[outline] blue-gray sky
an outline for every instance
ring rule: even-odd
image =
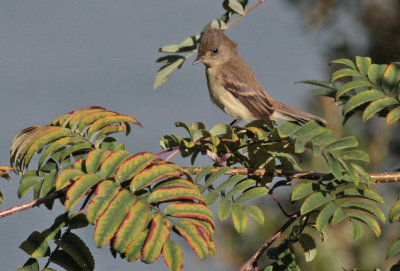
[[[143,129],[134,127],[132,135],[122,139],[130,152],[149,151],[160,152],[159,138],[165,134],[182,132],[173,126],[177,120],[186,122],[203,121],[209,128],[218,123],[232,121],[209,101],[203,66],[186,64],[156,91],[152,90],[154,77],[159,66],[153,61],[162,55],[156,52],[156,48],[172,43],[178,43],[190,35],[197,34],[206,23],[220,16],[223,12],[220,1],[211,0],[193,1],[182,0],[144,1],[113,0],[72,0],[68,1],[42,0],[30,1],[26,0],[4,1],[0,2],[0,151],[0,165],[7,165],[9,160],[9,147],[13,136],[22,129],[29,126],[46,124],[56,117],[72,110],[91,105],[101,105],[111,110],[134,116],[144,125]],[[295,85],[294,82],[307,79],[323,79],[324,64],[319,62],[320,53],[317,38],[302,31],[302,19],[288,6],[278,0],[269,0],[240,21],[225,33],[239,43],[239,52],[253,69],[271,96],[284,102],[304,109],[306,99],[311,96],[303,86]],[[3,218],[0,223],[0,262],[5,270],[13,270],[21,266],[29,256],[17,247],[34,230],[41,231],[52,224],[52,213],[41,207]],[[149,266],[139,262],[131,263],[111,257],[107,248],[95,249],[92,239],[93,234],[91,228],[84,231],[84,239],[90,246],[96,261],[96,270],[156,270],[168,270],[162,260],[158,260],[157,266]],[[185,250],[186,270],[232,270],[228,263],[224,263],[222,258],[211,257],[205,262],[200,261],[192,251]],[[16,195],[19,179],[14,176],[14,183],[8,185],[4,180],[0,188],[5,196],[5,204],[0,208],[7,208],[31,200],[31,193],[19,200]],[[57,207],[56,212],[61,213],[63,208]]]

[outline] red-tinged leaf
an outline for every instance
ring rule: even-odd
[[[115,112],[110,111],[106,110],[95,111],[93,110],[94,111],[89,111],[85,114],[82,114],[81,117],[77,115],[77,121],[74,120],[73,126],[78,128],[78,129],[82,135],[85,131],[87,131],[91,124],[99,119],[100,119],[107,116],[114,116],[118,114]]]
[[[100,170],[100,174],[102,178],[108,178],[114,175],[114,174],[118,169],[123,162],[129,158],[132,155],[128,152],[123,150],[119,150],[114,152],[110,153],[110,155],[106,157],[101,165]]]
[[[400,106],[399,106],[395,108],[388,113],[386,117],[386,121],[388,125],[390,125],[399,120],[400,118]]]
[[[111,151],[108,151],[100,149],[95,149],[97,150],[90,151],[87,156],[86,159],[85,164],[86,172],[91,173],[96,173],[99,169],[101,164],[107,156],[108,157],[111,153]]]
[[[72,155],[75,153],[81,153],[85,151],[89,151],[93,149],[93,147],[89,142],[85,141],[78,143],[66,148],[62,151],[61,150],[60,158],[58,159],[61,163],[63,161],[71,155]]]
[[[119,191],[119,187],[112,181],[107,180],[100,183],[97,187],[94,195],[90,201],[88,205],[86,215],[88,222],[94,224],[98,218],[103,212],[107,207],[111,201]]]
[[[56,190],[61,190],[71,184],[72,180],[74,180],[79,177],[86,174],[84,172],[78,169],[64,169],[58,176],[56,182]]]
[[[382,86],[384,90],[388,93],[389,93],[397,86],[400,79],[400,63],[398,62],[394,62],[390,64],[389,64],[384,73],[382,79]]]
[[[126,128],[124,126],[120,125],[111,125],[104,128],[100,131],[97,133],[93,134],[92,138],[89,139],[92,143],[95,137],[96,138],[95,145],[96,148],[100,148],[99,147],[105,138],[111,134],[116,133],[126,132]]]
[[[172,178],[158,183],[154,186],[153,190],[156,190],[160,188],[171,186],[177,186],[190,188],[199,192],[200,194],[200,192],[197,186],[192,182],[188,180],[184,179]]]
[[[141,171],[156,161],[161,160],[159,157],[147,152],[142,152],[130,157],[123,162],[119,167],[115,175],[116,175],[115,178],[116,182],[121,183],[132,178]]]
[[[87,174],[82,176],[78,179],[75,182],[68,191],[66,195],[66,199],[64,203],[64,205],[67,210],[71,210],[82,198],[87,192],[89,189],[100,181],[101,181],[100,177],[98,175],[91,173],[92,174]]]
[[[147,229],[139,234],[136,238],[136,239],[131,242],[125,252],[128,263],[136,260],[141,256],[143,246],[149,232],[149,229]]]
[[[83,241],[75,234],[70,232],[63,233],[62,240],[55,240],[55,243],[63,249],[74,261],[74,262],[78,264],[83,271],[88,270],[86,271],[94,270],[94,260],[92,255],[89,249]]]
[[[135,119],[134,118],[127,115],[117,114],[119,115],[108,116],[98,119],[94,122],[91,125],[88,131],[88,136],[91,138],[92,134],[106,126],[107,126],[113,123],[128,123],[128,122],[136,124],[142,127],[141,123],[139,122]]]
[[[75,169],[80,169],[78,170],[84,171],[85,167],[84,161],[83,159],[80,159],[76,160],[73,164],[73,165]]]
[[[70,124],[71,119],[75,117],[76,115],[81,114],[89,114],[93,112],[99,111],[103,111],[106,109],[105,108],[98,106],[90,106],[72,111],[61,116],[56,118],[57,119],[53,120],[51,124],[57,126],[67,126],[68,122]]]
[[[202,235],[205,240],[207,241],[208,249],[208,253],[211,255],[215,255],[216,251],[216,249],[215,242],[212,240],[211,235],[208,234],[208,232],[203,230],[203,228],[199,227],[197,227],[199,231]]]
[[[183,252],[177,243],[169,239],[165,243],[163,247],[163,255],[165,262],[170,270],[173,271],[179,271],[183,269],[184,260],[184,256]]]
[[[189,221],[190,222],[196,226],[207,232],[209,236],[213,236],[214,232],[214,230],[213,225],[206,221],[202,220],[193,219],[189,218],[186,218],[185,221]]]
[[[196,203],[173,203],[166,207],[164,211],[165,214],[168,215],[175,217],[188,218],[192,218],[206,221],[211,224],[214,229],[215,225],[213,220],[214,218],[212,213],[210,209],[206,206],[202,204]]]
[[[134,197],[132,196],[130,192],[126,190],[122,190],[117,194],[99,218],[95,227],[94,240],[97,247],[102,247],[106,245],[111,239],[123,221],[129,211],[132,207],[135,201]]]
[[[54,142],[46,148],[46,149],[41,156],[38,163],[39,164],[39,168],[42,166],[44,161],[57,151],[58,151],[64,148],[69,145],[74,145],[78,143],[86,142],[88,141],[84,138],[80,137],[66,137],[59,139]]]
[[[10,176],[7,173],[15,169],[14,167],[6,166],[0,166],[0,177],[2,178],[6,178],[4,179],[10,180]]]
[[[36,258],[40,258],[49,255],[50,250],[48,242],[46,240],[46,236],[45,236],[40,233],[36,231],[35,231],[31,233],[31,234],[28,238],[28,239],[21,243],[22,244],[18,247],[21,249],[31,256]]]
[[[163,163],[161,164],[156,164],[148,168],[143,170],[135,176],[130,184],[130,190],[134,192],[144,188],[162,179],[172,177],[180,177],[181,172],[176,165],[167,163]]]
[[[160,255],[165,241],[169,238],[170,234],[171,226],[169,220],[165,218],[158,212],[153,218],[149,232],[142,251],[142,261],[146,263],[153,263]]]
[[[137,201],[132,207],[129,211],[115,235],[113,242],[113,248],[119,252],[123,252],[127,249],[129,244],[147,227],[149,220],[151,216],[150,209],[144,201]]]
[[[209,248],[207,239],[206,241],[203,234],[202,234],[200,229],[191,223],[187,221],[181,221],[177,223],[176,223],[174,227],[181,236],[186,240],[189,245],[196,253],[202,260],[206,259],[209,253]]]
[[[162,202],[176,200],[196,200],[201,202],[205,204],[205,202],[202,197],[198,190],[193,190],[195,189],[179,186],[168,186],[166,187],[160,188],[156,190],[153,190],[148,198],[148,202]]]
[[[19,166],[21,169],[28,165],[32,158],[37,153],[44,147],[48,144],[61,138],[75,135],[69,130],[65,128],[61,127],[55,127],[47,126],[39,128],[33,132],[33,137],[25,138],[24,147],[21,153],[19,149],[16,158],[20,158],[21,154],[21,163]],[[21,145],[18,147],[22,147]]]

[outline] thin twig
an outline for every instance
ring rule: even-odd
[[[176,150],[175,149],[173,153],[172,153],[166,158],[164,159],[167,161],[171,159],[173,157],[178,153],[179,153],[179,151],[181,150],[177,149]]]
[[[279,208],[286,217],[290,217],[293,215],[289,215],[283,207],[276,196],[272,193],[270,193],[270,194],[273,199],[277,204]]]
[[[267,169],[261,168],[254,169],[252,168],[241,168],[231,167],[224,175],[244,175],[263,176],[267,175],[275,177],[287,177],[300,179],[317,180],[325,177],[329,174],[327,173],[308,171],[286,170],[276,169],[272,171]],[[394,172],[390,173],[370,173],[369,176],[377,182],[400,182],[400,172]],[[196,167],[191,170],[193,170],[193,174],[197,174],[201,172],[203,168],[201,167]],[[210,174],[214,173],[220,169],[220,167],[214,167],[209,173]],[[184,167],[183,170],[187,170],[190,168]]]
[[[260,5],[266,1],[267,0],[260,0],[260,1],[250,8],[243,13],[244,14],[240,16],[235,19],[230,23],[227,25],[227,29],[228,29],[234,24],[248,14]]]
[[[49,200],[58,198],[64,195],[68,188],[70,187],[68,187],[62,190],[53,192],[50,194],[44,197],[31,201],[21,205],[15,206],[11,208],[0,211],[0,218],[19,212],[20,212],[33,207],[38,206],[44,203]]]
[[[275,233],[275,234],[270,237],[263,246],[261,246],[253,256],[241,267],[239,271],[247,271],[257,267],[257,263],[259,258],[266,250],[269,246],[271,246],[274,241],[279,238],[286,229],[299,217],[299,213],[295,213],[289,218],[287,222],[278,229]]]

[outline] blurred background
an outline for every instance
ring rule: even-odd
[[[219,123],[230,123],[230,118],[212,104],[209,99],[203,66],[187,63],[156,91],[152,90],[154,77],[159,66],[155,61],[160,55],[155,49],[168,44],[179,43],[188,36],[199,33],[203,26],[223,13],[222,1],[209,0],[197,1],[171,0],[157,1],[107,0],[75,0],[67,1],[39,0],[33,1],[22,0],[18,1],[0,1],[0,165],[9,165],[9,148],[13,136],[24,127],[46,124],[56,117],[72,110],[91,105],[99,105],[115,111],[133,116],[143,124],[144,128],[134,127],[132,134],[120,140],[132,154],[141,151],[160,152],[159,139],[165,134],[184,132],[174,127],[174,121],[194,122],[202,120],[209,128]],[[314,97],[308,91],[311,87],[293,83],[306,79],[327,80],[334,67],[328,65],[329,61],[342,57],[371,56],[374,63],[387,63],[400,60],[400,0],[372,1],[320,0],[316,1],[268,0],[225,32],[239,44],[239,52],[252,68],[272,98],[325,117],[337,136],[356,135],[366,151],[370,153],[372,163],[366,167],[370,171],[392,171],[399,168],[400,133],[397,127],[386,127],[385,121],[374,119],[365,124],[356,118],[351,119],[343,128],[340,108],[330,100]],[[367,231],[362,239],[354,242],[351,237],[351,226],[343,223],[327,231],[327,242],[318,242],[318,255],[312,263],[303,263],[304,270],[336,270],[357,268],[365,270],[381,267],[386,271],[394,262],[384,262],[386,250],[397,233],[384,230],[383,242],[378,242],[371,232]],[[218,226],[216,232],[217,254],[203,262],[186,246],[184,270],[237,270],[285,220],[268,199],[257,202],[265,210],[266,224],[260,227],[252,221],[244,234],[240,235],[235,232],[230,219]],[[5,270],[13,270],[21,266],[30,257],[17,247],[34,230],[41,231],[52,224],[53,215],[62,213],[63,209],[58,203],[52,213],[43,207],[29,210],[1,219],[0,224],[0,262]],[[153,265],[146,265],[139,262],[132,263],[112,258],[107,248],[97,249],[92,242],[93,228],[88,228],[80,233],[94,255],[97,270],[168,270],[161,258]],[[5,197],[4,209],[32,200],[30,193],[22,199],[17,198],[18,177],[13,174],[13,184],[2,179],[0,187]],[[376,186],[379,192],[384,192],[389,207],[399,193],[398,184]],[[284,201],[290,195],[283,190],[278,196]],[[189,162],[176,158],[175,162],[182,164]],[[305,168],[312,166],[312,161],[307,161]],[[257,2],[249,0],[249,7]],[[300,248],[298,257],[302,259]]]

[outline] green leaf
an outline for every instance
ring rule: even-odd
[[[373,117],[376,114],[382,110],[386,107],[388,107],[392,105],[399,104],[397,100],[393,98],[389,97],[385,97],[374,101],[369,104],[364,111],[362,118],[363,121],[366,121]]]
[[[130,184],[130,189],[132,192],[137,191],[149,186],[154,183],[165,178],[175,177],[179,177],[181,172],[178,167],[174,164],[166,163],[159,163],[161,164],[156,164],[143,170],[135,176],[132,180]]]
[[[247,216],[243,206],[235,205],[233,205],[232,208],[232,218],[234,225],[235,228],[238,233],[243,233],[247,226]]]
[[[352,212],[347,214],[348,217],[351,218],[355,219],[364,223],[369,226],[376,236],[379,237],[381,233],[381,229],[377,221],[374,219],[361,213]]]
[[[312,182],[308,182],[306,183],[301,183],[295,186],[292,191],[291,196],[291,200],[294,201],[298,200],[302,198],[311,194],[312,193],[320,190],[320,186],[317,184]]]
[[[198,189],[197,188],[195,189],[187,187],[177,186],[165,186],[167,187],[162,187],[152,191],[150,195],[147,200],[149,202],[157,202],[174,201],[172,200],[177,201],[196,200],[201,202],[204,203],[204,201]]]
[[[110,203],[105,211],[101,215],[98,220],[95,228],[94,237],[95,245],[98,247],[104,247],[111,239],[123,221],[129,211],[132,207],[134,203],[134,198],[129,191],[125,190],[121,190],[114,198]]]
[[[252,205],[245,205],[244,208],[247,214],[249,215],[257,222],[261,225],[265,224],[264,223],[264,215],[262,211],[259,207]]]
[[[85,161],[86,172],[89,173],[96,173],[99,169],[101,164],[104,160],[105,158],[111,154],[111,151],[107,151],[100,149],[96,149],[92,151],[88,153],[88,154]]]
[[[399,239],[394,242],[393,242],[389,248],[386,258],[387,259],[394,256],[395,255],[399,253],[400,253],[400,239]]]
[[[17,271],[39,271],[40,269],[39,264],[37,260],[33,258],[29,258],[25,263],[22,268],[19,268],[15,270]]]
[[[205,185],[208,186],[212,185],[215,181],[226,173],[230,168],[228,167],[223,167],[219,169],[214,173],[208,177],[206,178]]]
[[[173,203],[169,205],[165,208],[164,213],[165,215],[169,215],[174,217],[185,218],[191,218],[201,220],[203,220],[209,223],[214,227],[213,215],[210,209],[206,206],[202,204],[196,203],[189,203],[184,202],[180,203]]]
[[[334,225],[338,224],[347,218],[346,214],[345,214],[343,209],[339,207],[335,209],[335,211],[332,218],[332,224]]]
[[[363,234],[364,231],[362,226],[361,223],[355,220],[351,220],[352,227],[353,239],[356,240],[360,238]]]
[[[232,127],[226,124],[217,124],[209,130],[210,134],[213,136],[225,136],[229,138],[231,138],[233,134],[233,132]]]
[[[159,213],[157,213],[153,218],[148,236],[144,244],[142,252],[142,261],[146,263],[153,263],[160,255],[162,251],[163,246],[165,242],[170,236],[170,227],[171,229],[170,221],[165,218],[164,216]]]
[[[309,235],[305,233],[302,233],[299,238],[299,242],[302,247],[303,248],[306,262],[311,262],[316,256],[317,255],[316,244],[313,238]]]
[[[341,78],[349,76],[356,77],[361,77],[361,74],[357,71],[352,69],[346,68],[342,68],[344,69],[340,69],[333,73],[331,77],[331,82],[333,82]]]
[[[349,150],[351,151],[347,151],[340,154],[339,157],[344,160],[353,160],[365,162],[371,162],[367,153],[361,150]]]
[[[366,103],[372,101],[385,97],[384,93],[380,91],[374,89],[370,90],[363,91],[352,97],[347,101],[343,108],[344,115],[348,113],[357,107]]]
[[[323,127],[322,127],[315,121],[309,121],[309,122],[301,126],[301,128],[292,134],[296,137],[297,140],[308,140],[322,133],[327,129]]]
[[[222,198],[219,204],[218,209],[218,215],[221,221],[224,221],[230,214],[232,210],[233,202],[225,198]]]
[[[397,107],[390,111],[386,117],[386,119],[387,125],[391,125],[392,124],[400,119],[400,106]]]
[[[142,231],[129,245],[126,251],[125,250],[127,261],[130,262],[137,260],[141,255],[142,249],[145,241],[148,235],[149,231],[149,229]]]
[[[35,231],[30,234],[30,236],[24,242],[23,241],[19,247],[19,248],[23,250],[28,254],[33,257],[38,258],[44,257],[49,255],[50,251],[49,245],[47,241],[46,240],[46,236],[45,236],[40,233],[36,231]]]
[[[340,207],[345,208],[358,209],[369,213],[375,216],[379,219],[384,223],[386,222],[386,218],[384,213],[376,206],[368,203],[367,202],[355,201],[346,201],[340,205]]]
[[[381,85],[382,77],[388,65],[384,64],[381,65],[377,64],[371,64],[369,67],[368,73],[368,77],[372,83],[373,83],[377,86]]]
[[[246,191],[238,197],[235,200],[236,203],[242,203],[251,200],[255,199],[264,195],[268,193],[269,191],[270,190],[265,187],[255,187]]]
[[[338,160],[330,153],[327,153],[323,155],[329,167],[330,171],[331,172],[332,172],[335,177],[336,178],[340,180],[342,177],[342,169],[340,164]]]
[[[82,269],[73,259],[69,254],[62,250],[56,250],[51,254],[50,261],[60,266],[66,270],[71,271],[82,271]]]
[[[88,205],[86,213],[87,219],[90,223],[94,224],[103,211],[105,210],[111,201],[119,191],[119,187],[115,185],[113,181],[108,180],[100,183],[97,187],[94,195],[91,199]]]
[[[189,245],[196,253],[202,260],[206,259],[209,251],[208,246],[207,240],[200,234],[198,229],[195,225],[190,222],[186,221],[181,221],[177,223],[176,223],[174,227],[182,237],[186,240]]]
[[[358,145],[358,141],[356,137],[352,136],[348,136],[337,140],[334,142],[326,146],[323,150],[323,152],[330,152],[344,149],[348,148],[357,147]]]
[[[324,231],[327,227],[329,223],[329,222],[333,215],[337,207],[335,203],[331,202],[324,207],[323,208],[318,215],[317,219],[316,220],[316,227],[319,232],[320,232]]]
[[[185,59],[185,57],[180,56],[175,60],[161,67],[158,71],[156,77],[154,81],[153,89],[155,89],[157,88],[166,82],[169,76],[184,63]]]
[[[121,253],[127,250],[130,243],[136,239],[140,234],[140,233],[144,231],[148,224],[151,217],[150,209],[144,201],[140,201],[135,202],[123,220],[114,237],[113,242],[113,248]]]
[[[302,205],[301,210],[301,214],[303,215],[310,212],[327,203],[332,200],[332,196],[329,194],[321,192],[316,192],[308,197],[304,202]]]
[[[217,193],[222,191],[231,186],[232,185],[234,185],[239,182],[247,178],[245,177],[247,176],[239,175],[235,175],[230,177],[218,186],[215,190]]]
[[[342,64],[347,66],[354,70],[356,70],[356,67],[353,61],[349,59],[341,58],[343,59],[339,59],[332,61],[331,62],[331,63]]]
[[[87,174],[80,177],[71,187],[67,192],[66,197],[66,201],[65,199],[64,205],[67,210],[71,210],[82,198],[88,191],[91,188],[98,183],[101,179],[97,174],[91,173],[92,174]]]
[[[38,180],[32,179],[28,179],[23,181],[18,188],[18,197],[21,198],[34,186],[40,181]]]
[[[165,243],[163,247],[163,256],[166,263],[168,267],[171,271],[179,271],[183,269],[184,260],[184,256],[182,251],[178,244],[175,242],[169,239]]]
[[[249,179],[248,179],[239,183],[229,191],[226,195],[227,199],[228,198],[232,197],[241,192],[251,187],[256,185],[256,181]]]
[[[211,191],[205,196],[204,200],[207,205],[207,206],[211,206],[215,204],[219,197],[219,195],[213,191]]]
[[[92,255],[89,249],[83,241],[75,234],[70,232],[65,232],[60,240],[55,240],[55,243],[59,246],[72,258],[74,262],[80,266],[81,270],[94,270],[94,260]]]
[[[390,223],[394,223],[396,221],[400,220],[400,201],[397,201],[391,208],[388,215],[388,220],[389,218]]]
[[[123,150],[119,150],[114,152],[113,152],[105,158],[101,165],[100,170],[100,174],[103,179],[109,178],[114,175],[114,174],[119,168],[121,164],[129,158],[132,156],[129,152]]]
[[[390,93],[395,88],[398,83],[400,79],[400,62],[394,62],[390,64],[389,64],[384,73],[382,79],[382,86],[384,90],[388,93]]]
[[[200,182],[210,171],[214,168],[213,165],[209,165],[205,167],[196,175],[195,180],[196,182]]]
[[[281,137],[286,137],[293,134],[302,127],[298,125],[293,122],[286,121],[277,127],[278,132]]]
[[[383,205],[384,203],[384,201],[381,196],[372,190],[368,189],[361,190],[353,188],[351,188],[344,190],[344,191],[337,194],[336,197],[342,198],[349,197],[355,197],[366,198],[374,201]]]
[[[338,100],[342,96],[348,92],[352,90],[357,88],[368,87],[373,87],[373,86],[370,82],[362,80],[357,80],[355,81],[351,81],[340,86],[336,94],[336,99]]]
[[[366,76],[368,72],[369,68],[371,64],[371,58],[369,57],[364,57],[356,56],[356,62],[358,70],[360,71],[362,75]]]

